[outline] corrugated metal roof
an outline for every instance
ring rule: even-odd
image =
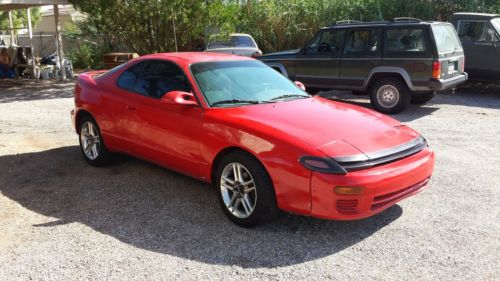
[[[0,0],[0,11],[16,10],[21,9],[25,9],[30,7],[34,7],[48,5],[54,5],[56,4],[61,5],[65,5],[69,4],[68,0]]]

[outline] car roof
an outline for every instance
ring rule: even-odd
[[[475,13],[462,12],[458,13],[454,13],[452,16],[452,18],[457,20],[464,19],[486,19],[486,20],[494,18],[500,17],[500,14],[493,14],[479,13]]]
[[[202,62],[221,61],[249,60],[253,60],[247,57],[229,54],[218,53],[204,52],[172,52],[170,53],[161,53],[142,56],[140,58],[141,60],[148,59],[167,59],[185,63],[189,64]]]
[[[230,32],[229,37],[239,36],[252,37],[250,34],[242,33],[231,33]],[[212,34],[209,36],[210,38],[219,36],[222,34],[217,33],[216,34]]]
[[[368,27],[372,27],[393,26],[421,25],[442,24],[447,24],[446,22],[432,21],[422,21],[415,19],[416,20],[400,21],[385,21],[363,22],[357,22],[357,21],[345,23],[334,24],[330,26],[321,28],[324,29],[348,28]]]

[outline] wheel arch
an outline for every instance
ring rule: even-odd
[[[410,76],[406,70],[402,68],[396,67],[377,67],[370,72],[365,80],[363,87],[363,91],[368,91],[373,84],[379,79],[383,78],[390,77],[401,79],[412,92],[414,89]]]
[[[95,120],[91,113],[84,109],[79,109],[76,115],[75,122],[75,127],[77,134],[80,134],[80,127],[79,125],[81,121],[84,117],[89,117]]]
[[[272,178],[271,177],[267,169],[264,164],[260,161],[256,155],[249,150],[245,148],[237,146],[228,146],[219,151],[214,158],[211,164],[210,171],[210,182],[214,184],[215,180],[217,168],[222,159],[229,154],[235,152],[242,152],[246,154],[254,159],[260,163],[270,178]]]

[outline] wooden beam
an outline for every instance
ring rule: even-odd
[[[64,59],[63,44],[61,35],[60,31],[59,12],[59,8],[57,4],[55,4],[54,7],[55,29],[56,27],[56,40],[57,52],[59,59],[60,68],[61,74],[61,80],[66,80],[66,73],[65,68],[63,63]]]
[[[14,29],[13,24],[12,11],[8,11],[9,25],[10,30],[10,34],[11,40],[10,45],[13,45],[14,43]]]
[[[35,52],[32,40],[33,40],[32,28],[32,24],[31,13],[30,8],[27,8],[28,28],[28,29],[30,44],[32,59],[32,63],[31,63],[33,68],[32,77],[33,79],[37,79],[38,78],[36,66],[35,56]]]

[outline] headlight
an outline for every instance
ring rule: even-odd
[[[339,174],[343,174],[343,175],[347,174],[347,171],[334,160],[330,158],[326,158],[310,156],[303,156],[299,158],[299,162],[306,168],[310,170],[319,172],[324,173]]]

